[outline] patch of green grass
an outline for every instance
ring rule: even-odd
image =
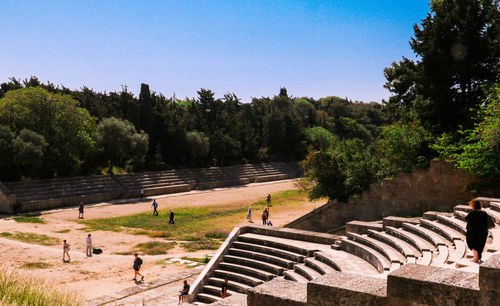
[[[27,262],[29,263],[24,263],[21,267],[21,268],[28,269],[45,269],[49,268],[53,266],[53,264],[42,262]]]
[[[160,210],[160,215],[155,217],[151,216],[150,212],[118,217],[87,220],[79,221],[87,226],[88,231],[102,230],[115,231],[121,231],[124,229],[137,229],[141,235],[146,231],[150,232],[148,236],[153,237],[166,237],[173,240],[187,240],[186,237],[200,236],[200,233],[204,233],[211,239],[224,239],[231,230],[238,224],[245,219],[249,204],[251,204],[254,212],[254,216],[259,216],[261,211],[266,207],[267,204],[264,200],[253,203],[247,203],[226,205],[217,205],[197,207],[184,207],[175,209],[175,225],[168,225],[169,209]],[[301,190],[289,190],[272,194],[272,206],[276,207],[308,202],[308,198],[307,191]],[[218,233],[213,232],[214,228],[218,229]],[[161,233],[159,236],[153,233]],[[271,208],[271,217],[273,212]]]
[[[180,244],[186,251],[190,252],[194,252],[200,250],[214,250],[218,249],[221,243],[220,241],[212,239],[198,239],[200,240],[184,242]]]
[[[13,217],[13,220],[19,223],[38,223],[43,224],[47,223],[42,219],[38,217],[32,216],[15,216],[17,217]]]
[[[188,256],[181,257],[181,259],[188,260],[201,263],[203,264],[207,264],[210,260],[212,258],[207,255],[204,255],[206,256],[202,258],[186,257]]]
[[[54,233],[67,233],[71,231],[70,229],[64,229],[62,230],[54,231]]]
[[[128,252],[115,252],[112,254],[119,255],[131,255],[135,253],[131,251],[126,251]]]
[[[155,255],[166,254],[168,250],[172,249],[177,244],[174,242],[168,242],[153,241],[144,243],[137,244],[134,248],[134,249],[142,253],[149,255]]]
[[[28,233],[18,232],[12,233],[6,232],[2,232],[0,235],[2,237],[8,238],[9,239],[16,240],[28,243],[44,245],[48,246],[57,245],[61,243],[60,239],[54,237],[50,237],[46,235],[42,234]]]

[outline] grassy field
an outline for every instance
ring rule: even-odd
[[[259,219],[261,211],[266,207],[266,202],[264,200],[252,203],[247,203],[236,205],[230,205],[195,207],[189,207],[177,208],[175,211],[175,225],[169,225],[169,209],[159,210],[159,216],[153,217],[150,212],[131,215],[127,216],[79,221],[87,226],[84,230],[91,231],[101,230],[116,231],[127,231],[133,234],[148,235],[151,237],[164,237],[172,240],[193,241],[216,239],[224,239],[234,226],[240,223],[245,219],[249,204],[252,205],[254,219]],[[307,192],[300,190],[290,190],[277,193],[272,195],[272,207],[278,207],[292,204],[308,202]]]
[[[32,276],[21,274],[15,271],[1,268],[0,271],[0,305],[79,305],[83,305],[83,299],[73,291],[65,291],[56,289],[50,284],[42,279],[36,278]]]
[[[50,237],[42,234],[29,233],[19,232],[9,233],[11,232],[2,232],[0,235],[2,237],[13,240],[16,240],[28,243],[37,244],[48,246],[57,245],[61,243],[60,239],[54,237]]]
[[[45,224],[46,222],[42,219],[38,217],[30,216],[16,216],[18,217],[13,217],[13,220],[19,223],[36,223]]]

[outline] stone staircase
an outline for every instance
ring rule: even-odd
[[[92,203],[107,201],[117,199],[138,198],[141,188],[146,196],[189,191],[195,189],[203,189],[277,180],[294,178],[301,174],[301,170],[297,163],[278,162],[280,163],[238,165],[238,166],[191,169],[182,169],[110,176],[106,175],[85,177],[59,178],[43,180],[4,182],[6,187],[1,192],[15,198],[16,205],[4,204],[0,198],[0,213],[6,213],[36,211],[78,204],[79,202]]]
[[[304,284],[330,273],[342,272],[385,279],[387,275],[409,264],[437,267],[475,273],[479,272],[479,266],[470,262],[473,254],[467,248],[465,240],[466,226],[464,218],[470,206],[459,205],[454,208],[454,213],[427,212],[420,218],[387,217],[378,222],[351,221],[346,225],[346,236],[338,236],[294,229],[259,226],[248,226],[236,229],[224,244],[198,279],[191,292],[191,300],[196,304],[205,304],[220,302],[220,289],[226,278],[229,282],[229,294],[245,294],[255,287],[276,279],[282,279]],[[500,226],[496,226],[490,233],[482,259],[486,260],[500,250]],[[485,210],[500,224],[500,203],[488,202]]]

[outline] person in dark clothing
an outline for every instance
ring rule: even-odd
[[[227,292],[228,286],[228,279],[226,278],[224,283],[221,289],[221,295],[222,299],[224,299],[228,296]]]
[[[477,200],[473,200],[469,203],[472,209],[465,218],[467,222],[466,231],[466,241],[469,248],[473,251],[474,257],[472,262],[479,263],[481,262],[482,252],[484,248],[487,238],[488,234],[488,221],[489,215],[481,209],[481,202]]]
[[[153,216],[157,216],[159,215],[158,212],[157,207],[158,209],[158,204],[154,198],[152,205],[153,209],[154,209],[153,214]]]
[[[262,224],[265,225],[267,224],[267,209],[265,209],[262,214]]]
[[[85,218],[84,217],[84,207],[83,202],[80,202],[79,209],[79,214],[78,218],[81,219]]]
[[[143,199],[144,195],[144,190],[142,189],[140,189],[140,198]]]
[[[179,297],[179,301],[178,305],[181,305],[184,301],[184,296],[187,296],[189,293],[190,286],[187,282],[187,280],[184,280],[184,285],[182,291],[180,291]]]
[[[170,224],[175,224],[174,219],[174,213],[172,209],[170,210],[169,223]]]
[[[139,271],[141,267],[143,262],[141,258],[137,256],[139,255],[137,253],[133,255],[135,257],[133,266],[134,272],[134,276],[133,280],[136,281],[137,281],[137,275],[141,276],[141,281],[145,280],[144,279],[144,277]]]

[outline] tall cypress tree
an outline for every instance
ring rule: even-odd
[[[139,97],[140,115],[141,113],[140,120],[140,128],[145,132],[151,136],[153,129],[153,121],[152,110],[151,95],[149,85],[142,83]]]

